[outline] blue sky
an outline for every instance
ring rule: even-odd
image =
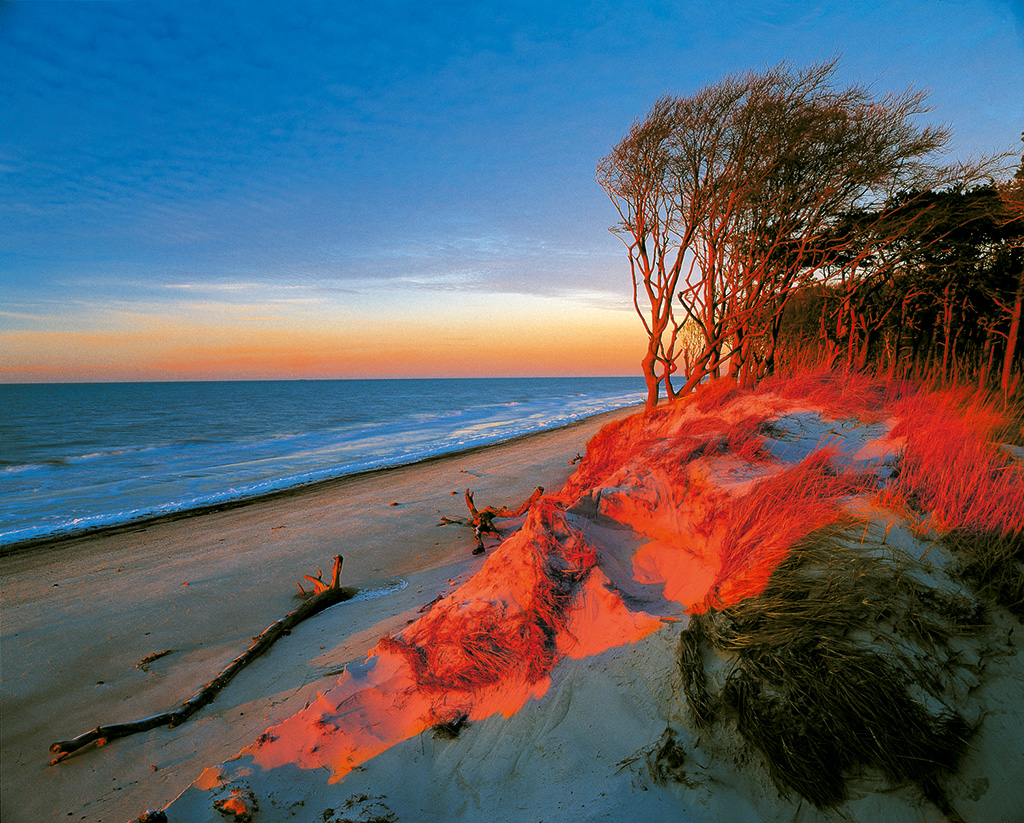
[[[881,92],[919,86],[931,90],[932,120],[954,127],[954,156],[1014,148],[1024,127],[1024,8],[1020,2],[656,2],[263,2],[135,0],[0,0],[0,380],[519,373],[625,373],[640,359],[639,322],[630,316],[628,270],[620,243],[606,231],[615,214],[594,179],[595,164],[661,93],[689,94],[727,74],[789,61],[799,65],[840,55],[842,82],[868,82]]]

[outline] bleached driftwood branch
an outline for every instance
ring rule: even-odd
[[[224,688],[238,672],[262,653],[274,642],[299,623],[325,609],[351,597],[351,591],[341,587],[339,581],[343,559],[340,555],[335,557],[331,584],[324,583],[321,572],[314,578],[305,576],[315,584],[315,593],[301,604],[261,633],[244,653],[238,656],[212,680],[206,684],[194,695],[173,710],[131,722],[100,726],[69,740],[58,741],[49,748],[54,756],[50,765],[58,763],[73,753],[92,743],[101,746],[113,740],[166,725],[173,728],[185,722],[196,712],[213,701],[218,692]]]

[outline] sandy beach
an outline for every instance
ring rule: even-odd
[[[573,471],[571,461],[605,422],[629,413],[625,410],[472,452],[328,483],[235,508],[40,546],[0,559],[2,592],[2,812],[4,821],[123,821],[168,803],[209,765],[230,757],[267,727],[295,713],[348,663],[364,656],[381,636],[406,624],[422,605],[473,573],[485,559],[472,556],[472,531],[438,524],[441,515],[465,517],[464,489],[473,488],[479,505],[518,505],[539,485],[557,489]],[[345,556],[342,583],[359,589],[360,595],[304,624],[238,676],[214,703],[181,728],[153,730],[49,767],[48,745],[105,723],[131,721],[175,707],[215,675],[270,624],[296,606],[297,581],[321,568],[327,573],[334,554]],[[173,650],[143,670],[135,667],[146,655]]]
[[[620,412],[480,451],[316,488],[256,504],[14,555],[4,561],[4,819],[222,823],[440,823],[682,820],[691,823],[878,821],[925,823],[1021,820],[1024,664],[1017,650],[1024,595],[1019,564],[1024,517],[1024,474],[1018,450],[994,439],[1007,430],[995,408],[961,396],[859,375],[803,374],[747,391],[723,381],[645,415]],[[191,722],[87,748],[48,768],[46,746],[101,724],[137,719],[176,707],[296,603],[292,586],[338,553],[347,557],[342,581],[360,593],[303,624],[245,670]],[[538,484],[549,490],[476,557],[470,529],[436,525],[441,515],[465,516],[461,490],[473,488],[477,505],[519,505]],[[143,657],[173,649],[142,668]]]

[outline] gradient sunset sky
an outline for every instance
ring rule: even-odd
[[[644,336],[631,307],[627,260],[621,244],[607,231],[616,215],[594,178],[596,163],[662,93],[687,94],[726,75],[791,60],[796,66],[840,55],[842,81],[871,83],[880,92],[917,87],[931,90],[932,121],[954,127],[953,157],[1013,149],[1024,126],[1024,2],[1001,0],[862,0],[858,2],[561,2],[557,0],[486,2],[91,0],[0,0],[0,381],[637,374]]]

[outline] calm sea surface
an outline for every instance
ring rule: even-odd
[[[645,400],[641,378],[505,379],[282,381],[30,385],[0,385],[0,548],[35,539],[78,532],[249,497],[370,469],[407,463],[549,428]]]

